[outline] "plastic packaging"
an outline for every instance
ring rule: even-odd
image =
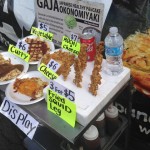
[[[121,73],[123,69],[122,57],[123,49],[123,40],[122,36],[118,33],[118,28],[116,27],[112,27],[109,29],[109,33],[106,37],[104,41],[105,47],[106,64],[104,67],[104,72],[105,72],[110,75],[117,75]]]

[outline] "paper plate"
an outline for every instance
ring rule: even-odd
[[[36,103],[44,99],[46,97],[44,96],[46,93],[43,94],[43,96],[37,99],[31,101],[31,97],[25,95],[18,92],[14,92],[13,87],[14,82],[10,83],[7,87],[5,92],[7,99],[16,104],[23,105],[28,105]],[[22,77],[22,78],[26,78],[37,77],[41,79],[43,80],[41,81],[49,82],[49,80],[45,77],[38,71],[31,71],[27,73],[23,76]],[[45,88],[47,88],[46,86]],[[44,90],[43,91],[44,93]]]
[[[54,43],[52,42],[39,37],[41,40],[42,41],[44,41],[48,43],[50,47],[50,51],[54,51],[55,49]],[[38,37],[34,35],[29,35],[31,36],[28,36],[22,39],[24,41],[27,39],[25,38],[29,38],[34,39]],[[31,62],[28,63],[32,65],[38,64],[38,61],[33,61]]]
[[[20,58],[8,52],[1,52],[0,54],[2,54],[4,58],[4,59],[9,60],[7,59],[11,59],[11,64],[14,64],[12,65],[17,64],[21,64],[25,67],[24,68],[21,74],[18,76],[16,77],[21,77],[28,71],[29,65],[29,64]],[[7,81],[0,81],[0,85],[8,84],[9,83],[15,80],[15,78]]]

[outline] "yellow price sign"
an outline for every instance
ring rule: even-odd
[[[52,79],[53,80],[57,78],[58,76],[58,75],[44,64],[43,63],[38,67],[38,71],[39,71],[45,76],[49,79]]]
[[[39,37],[41,37],[47,40],[52,41],[53,37],[53,34],[37,28],[36,27],[32,27],[31,30],[31,34],[35,35]]]
[[[77,41],[72,40],[69,38],[65,36],[63,36],[62,43],[61,47],[64,49],[65,49],[75,54],[76,55],[78,55],[80,51],[80,43],[76,42]]]
[[[76,105],[72,102],[61,95],[59,95],[59,94],[55,92],[50,89],[48,89],[47,94],[47,109],[58,116],[64,120],[73,127],[75,127],[76,117]]]
[[[25,52],[22,50],[18,48],[13,45],[10,44],[8,49],[8,53],[9,52],[19,57],[27,62],[29,62],[30,56],[27,52]]]

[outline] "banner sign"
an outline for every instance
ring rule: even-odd
[[[100,41],[102,27],[103,25],[104,5],[103,3],[97,2],[82,1],[76,0],[37,0],[36,3],[36,8],[37,24],[39,23],[37,22],[42,22],[48,25],[49,25],[49,31],[54,34],[53,41],[55,45],[61,46],[62,38],[64,35],[68,37],[70,37],[70,33],[73,32],[73,33],[78,35],[78,37],[85,32],[90,32],[94,33],[98,42]]]

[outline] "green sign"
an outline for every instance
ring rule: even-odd
[[[44,64],[43,63],[38,67],[38,71],[39,71],[45,76],[49,79],[52,79],[53,80],[57,78],[58,76],[58,75]]]
[[[27,52],[25,52],[22,50],[18,48],[13,45],[10,44],[8,49],[8,53],[9,52],[19,57],[27,62],[29,62],[30,56]]]
[[[75,126],[76,118],[76,105],[72,102],[61,95],[59,95],[59,94],[55,92],[50,89],[48,89],[47,96],[47,109],[58,116],[64,120],[73,127]]]
[[[76,42],[77,41],[72,40],[69,38],[65,36],[63,36],[62,43],[61,47],[64,49],[65,49],[75,54],[76,55],[78,55],[80,51],[80,43]]]
[[[47,40],[52,41],[53,35],[53,34],[37,28],[36,27],[32,27],[31,32],[31,34],[35,35],[39,37],[41,37]]]

